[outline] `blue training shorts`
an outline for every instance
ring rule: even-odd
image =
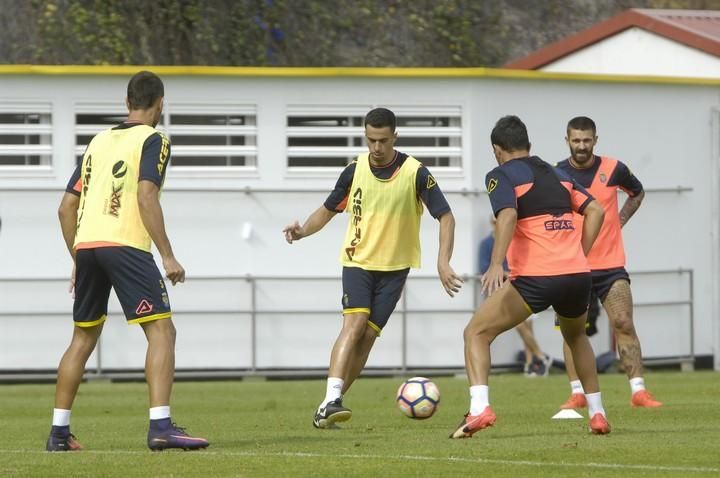
[[[100,324],[106,320],[110,290],[114,288],[128,323],[142,323],[171,317],[171,309],[164,281],[151,253],[126,246],[79,249],[76,254],[76,270],[75,299],[73,313],[75,325],[82,327],[91,327]]]
[[[619,280],[624,280],[630,283],[629,275],[624,267],[617,268],[600,270],[592,270],[592,287],[595,293],[602,303],[604,302],[613,284]]]
[[[396,271],[370,271],[355,267],[343,267],[342,279],[343,291],[342,303],[344,314],[356,312],[365,312],[369,314],[369,326],[376,330],[379,334],[389,319],[402,293],[410,269],[404,269]]]
[[[590,272],[582,273],[553,276],[521,276],[511,280],[512,285],[516,288],[533,313],[541,312],[551,306],[560,316],[568,318],[577,318],[587,311],[588,307],[592,281]]]

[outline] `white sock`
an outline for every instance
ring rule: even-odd
[[[326,390],[326,394],[324,399],[318,408],[324,407],[328,403],[342,397],[342,389],[344,385],[344,381],[342,378],[334,377],[328,377],[327,381]]]
[[[54,408],[53,411],[52,426],[69,426],[70,422],[71,410],[60,409]]]
[[[588,415],[591,419],[596,413],[600,413],[601,415],[606,416],[604,408],[602,404],[601,396],[601,392],[594,393],[589,393],[585,394],[587,400],[588,408]]]
[[[470,388],[471,403],[470,404],[470,415],[478,415],[482,413],[487,406],[489,406],[489,389],[488,385],[476,385],[468,387]]]
[[[571,393],[572,394],[584,394],[584,390],[581,382],[578,378],[578,380],[574,380],[570,381]]]
[[[170,406],[160,406],[156,407],[151,407],[149,410],[149,420],[155,420],[169,418],[171,417],[170,410]]]
[[[633,394],[639,391],[645,390],[645,386],[644,379],[643,377],[635,377],[629,380],[629,381],[631,389],[632,394]]]

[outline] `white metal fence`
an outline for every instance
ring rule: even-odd
[[[315,291],[326,288],[324,284],[341,282],[338,276],[248,276],[211,276],[189,277],[187,281],[202,290],[212,290],[215,283],[233,283],[238,296],[221,304],[211,306],[180,304],[174,307],[173,316],[179,324],[186,316],[203,317],[223,316],[242,323],[236,338],[238,347],[247,346],[249,354],[245,360],[229,363],[221,357],[215,362],[211,360],[198,367],[178,366],[178,376],[202,378],[245,376],[262,376],[325,375],[325,368],[304,360],[306,350],[302,340],[284,339],[278,335],[259,334],[260,325],[280,317],[293,317],[299,320],[309,317],[321,317],[321,322],[338,324],[339,300],[322,298],[327,307],[310,307]],[[369,368],[365,373],[378,374],[413,372],[420,373],[462,372],[463,368],[462,356],[447,354],[443,349],[456,348],[462,341],[462,327],[482,298],[477,275],[466,277],[465,289],[469,289],[463,302],[452,302],[452,307],[437,308],[424,306],[422,299],[430,282],[437,289],[437,276],[415,276],[411,274],[392,320],[393,329],[390,333],[399,347],[399,353],[381,366]],[[681,351],[670,356],[645,357],[646,362],[679,363],[684,370],[692,370],[695,359],[694,328],[694,297],[693,271],[689,269],[632,272],[634,287],[653,289],[658,284],[679,283],[680,296],[635,302],[637,323],[637,310],[658,308],[677,310],[675,316],[687,333],[686,340],[675,349]],[[25,321],[24,334],[14,339],[28,342],[22,346],[29,350],[43,342],[39,337],[53,331],[30,323],[40,317],[66,316],[65,327],[70,328],[68,308],[35,309],[26,305],[21,308],[4,308],[0,313],[0,329],[7,330],[2,324],[11,321]],[[110,360],[109,354],[117,353],[117,347],[109,348],[104,345],[118,339],[105,332],[87,366],[89,376],[122,378],[139,376],[142,369],[117,367],[117,360]],[[51,369],[37,369],[32,363],[18,362],[0,369],[0,379],[36,379],[55,375]],[[45,286],[63,288],[68,279],[55,277],[37,277],[19,278],[1,277],[0,282],[4,291],[16,287],[34,287],[40,290]],[[258,359],[260,354],[265,354],[274,349],[290,353],[294,358],[293,365],[271,366]],[[286,301],[269,302],[262,297],[275,288],[285,290],[294,290],[305,299],[292,300],[299,306],[288,306]],[[455,317],[451,327],[446,323],[434,329],[427,320],[437,322],[448,317]],[[422,357],[429,350],[444,359],[428,358],[429,363],[423,363]],[[122,315],[120,309],[111,307],[109,316]],[[223,343],[234,340],[221,330]],[[424,351],[413,355],[412,351],[421,343]],[[323,352],[329,351],[332,342],[325,340]],[[213,354],[212,342],[207,348],[204,353]],[[191,333],[185,339],[189,344],[194,341]],[[335,332],[329,331],[325,338],[334,336]],[[499,369],[512,364],[500,363]]]

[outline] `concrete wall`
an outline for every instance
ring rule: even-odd
[[[488,134],[499,116],[516,113],[527,123],[534,153],[553,163],[567,156],[563,130],[569,117],[584,114],[596,119],[600,141],[596,151],[625,161],[648,190],[644,205],[624,230],[630,271],[693,270],[695,327],[693,336],[696,354],[714,354],[718,369],[718,348],[717,127],[718,88],[707,85],[556,80],[534,73],[520,80],[485,71],[456,77],[334,76],[164,75],[167,103],[182,101],[257,104],[258,158],[256,170],[208,173],[169,168],[163,200],[167,227],[177,256],[188,271],[188,282],[169,291],[178,329],[178,368],[326,368],[330,347],[341,325],[338,250],[347,219],[339,215],[321,233],[292,245],[285,244],[280,230],[293,219],[302,220],[323,202],[340,170],[295,173],[286,168],[285,112],[288,105],[384,105],[392,108],[413,105],[449,105],[462,107],[463,167],[431,169],[450,202],[457,220],[453,266],[460,274],[475,274],[477,242],[488,232],[489,200],[482,192],[484,174],[494,166]],[[55,210],[74,165],[74,104],[112,101],[122,104],[128,75],[0,75],[0,104],[21,98],[50,102],[53,107],[53,166],[39,173],[0,167],[0,348],[0,371],[53,369],[70,339],[72,302],[65,291],[71,263],[60,234]],[[370,357],[368,366],[462,367],[462,331],[475,299],[471,281],[456,299],[447,297],[435,277],[438,225],[427,213],[422,221],[423,267],[413,273],[406,292],[407,330],[403,331],[402,313],[395,313]],[[646,357],[684,356],[690,352],[689,305],[636,307],[637,325]],[[111,369],[140,369],[144,359],[144,339],[139,328],[126,326],[114,298],[102,345],[102,366]],[[691,293],[688,273],[635,275],[632,286],[636,303],[687,301]],[[541,346],[556,357],[561,354],[559,333],[553,330],[550,312],[534,325]],[[511,363],[522,344],[512,331],[499,338],[492,348],[496,363]],[[244,275],[262,276],[255,291],[257,314],[253,340],[251,284]],[[598,353],[607,349],[608,335],[602,318],[603,331],[593,340]],[[241,234],[247,223],[253,227],[249,238]],[[286,276],[306,278],[299,281],[272,279]],[[403,359],[403,333],[408,343]],[[272,190],[244,192],[244,188]]]

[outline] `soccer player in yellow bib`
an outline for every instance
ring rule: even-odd
[[[66,189],[59,210],[62,233],[74,264],[71,287],[75,294],[73,317],[75,325],[71,342],[59,364],[51,432],[46,445],[47,451],[75,451],[83,449],[69,430],[71,409],[89,357],[94,350],[106,319],[110,289],[115,290],[128,322],[140,324],[148,341],[145,370],[149,391],[150,419],[147,443],[152,451],[170,448],[193,449],[208,447],[208,440],[190,436],[172,422],[169,405],[174,373],[176,332],[172,320],[169,300],[165,284],[151,253],[151,242],[157,246],[168,279],[174,284],[185,281],[185,271],[175,257],[166,233],[159,197],[170,158],[170,141],[155,128],[163,112],[164,86],[159,76],[143,70],[131,78],[128,85],[126,103],[129,113],[126,121],[95,136],[88,146]]]
[[[439,247],[437,265],[440,280],[445,290],[451,297],[460,290],[462,281],[449,264],[453,250],[455,221],[449,205],[432,175],[420,162],[394,148],[397,139],[395,114],[387,108],[375,108],[366,115],[364,122],[366,140],[369,152],[361,155],[344,169],[325,203],[312,213],[302,226],[297,220],[282,230],[289,244],[320,231],[337,213],[347,210],[350,216],[346,235],[340,253],[340,261],[343,265],[342,284],[343,327],[332,349],[325,396],[315,413],[313,424],[316,428],[334,428],[336,423],[350,420],[352,411],[342,405],[343,396],[363,369],[376,339],[387,322],[401,294],[410,268],[420,268],[420,247],[419,232],[424,203],[432,216],[439,220]]]

